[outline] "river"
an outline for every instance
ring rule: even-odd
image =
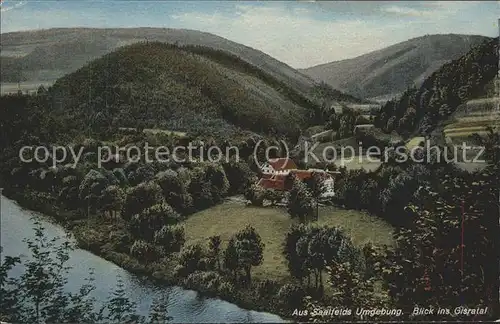
[[[152,300],[161,294],[168,293],[168,308],[169,316],[173,317],[172,322],[193,323],[207,323],[240,322],[244,323],[259,322],[285,322],[279,317],[272,314],[241,309],[236,305],[217,299],[200,297],[196,292],[176,287],[159,287],[139,278],[114,264],[103,259],[87,251],[80,249],[72,251],[68,263],[72,268],[68,276],[68,290],[74,291],[84,284],[84,279],[88,276],[90,268],[94,269],[96,290],[92,293],[98,303],[103,304],[121,277],[129,298],[138,304],[138,312],[142,315],[147,315]],[[43,216],[22,208],[15,202],[1,195],[1,210],[0,221],[1,229],[0,244],[3,248],[2,257],[6,255],[15,256],[22,255],[26,257],[28,250],[22,239],[33,235],[34,217],[38,219],[45,228],[46,235],[50,238],[55,237],[63,237],[67,234],[63,228],[47,221]],[[22,271],[17,267],[17,272]]]

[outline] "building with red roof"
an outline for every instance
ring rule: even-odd
[[[257,184],[266,189],[271,189],[283,191],[287,191],[291,189],[287,185],[286,178],[291,174],[304,181],[312,177],[313,173],[321,173],[324,177],[324,184],[326,188],[325,196],[329,196],[334,195],[334,180],[333,175],[340,172],[333,172],[320,169],[312,169],[304,170],[298,169],[294,161],[288,158],[280,158],[276,159],[270,160],[261,167],[262,175]]]

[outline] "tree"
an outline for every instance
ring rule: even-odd
[[[149,164],[148,164],[137,167],[134,171],[130,172],[127,176],[128,181],[133,185],[137,185],[141,183],[146,182],[153,180],[153,179],[155,175],[155,171],[153,167]]]
[[[210,181],[206,179],[206,173],[203,167],[195,167],[191,173],[191,179],[188,191],[192,196],[194,203],[194,207],[199,210],[201,210],[210,207],[214,204],[215,200],[213,194],[213,187]]]
[[[165,203],[160,203],[147,208],[132,217],[130,221],[130,229],[132,234],[136,237],[144,239],[150,242],[152,241],[156,231],[160,230],[163,226],[175,224],[179,221],[180,217],[178,213],[174,211],[172,207]]]
[[[287,208],[288,212],[292,218],[298,218],[300,222],[304,223],[308,221],[313,214],[314,210],[315,203],[313,198],[311,194],[304,183],[295,177],[294,176],[292,187],[287,196],[288,196]]]
[[[221,239],[220,235],[215,235],[217,236],[211,236],[209,239],[209,251],[211,252],[212,256],[216,261],[217,269],[221,269],[220,261],[221,243]]]
[[[137,305],[126,297],[125,287],[121,278],[118,278],[118,283],[116,288],[108,300],[106,304],[106,309],[108,313],[108,320],[118,323],[134,323],[140,321],[142,318],[136,314],[134,310],[136,309]]]
[[[162,247],[166,255],[176,252],[179,252],[183,246],[185,242],[185,234],[184,227],[177,225],[172,226],[164,226],[159,230],[155,232],[154,237],[154,243]]]
[[[494,171],[487,168],[479,173],[473,174],[448,173],[443,176],[439,187],[421,187],[407,208],[412,220],[411,227],[398,230],[395,234],[397,247],[394,251],[388,250],[383,260],[382,272],[387,283],[391,296],[399,307],[410,310],[415,304],[433,304],[439,306],[457,304],[478,307],[490,306],[498,312],[498,262],[491,262],[492,256],[498,256],[499,247],[498,232],[498,221],[499,207],[496,203],[498,174],[495,177]],[[488,315],[474,320],[488,319]],[[463,227],[467,234],[462,238]]]
[[[308,278],[307,285],[310,288],[310,274],[314,274],[314,287],[321,295],[323,290],[323,284],[322,275],[327,266],[333,262],[348,262],[353,265],[353,268],[360,272],[364,271],[361,251],[355,247],[349,238],[339,229],[335,227],[325,227],[307,226],[303,224],[299,224],[291,227],[285,238],[283,253],[287,261],[288,268],[292,277],[299,279],[302,285],[304,277]]]
[[[119,168],[114,168],[112,172],[117,180],[120,187],[125,187],[129,185],[129,182],[124,170],[125,169]]]
[[[211,185],[211,191],[214,203],[219,203],[222,199],[227,193],[229,188],[229,184],[223,167],[214,163],[211,163],[206,166],[205,178]]]
[[[261,186],[257,184],[252,184],[245,192],[245,198],[250,201],[252,205],[261,207],[263,204],[265,196],[265,191]]]
[[[315,285],[316,290],[319,284],[321,290],[323,286],[322,279],[322,272],[326,266],[325,253],[324,246],[321,237],[321,233],[317,233],[307,238],[307,256],[308,262],[311,268],[314,269]]]
[[[238,161],[233,157],[228,161],[223,163],[223,167],[229,183],[229,193],[234,195],[235,194],[243,193],[246,188],[256,181],[255,175],[250,168],[246,162],[242,161]]]
[[[185,182],[179,177],[178,173],[172,170],[168,170],[158,173],[155,177],[157,182],[162,189],[163,195],[165,199],[175,210],[184,215],[189,213],[192,211],[193,203],[193,199],[189,193]]]
[[[306,231],[306,226],[301,224],[299,225],[292,225],[286,235],[284,244],[283,249],[283,254],[287,262],[288,269],[292,277],[298,279],[302,285],[303,278],[309,275],[309,270],[306,264],[305,258],[297,251],[301,250],[297,248],[299,240],[300,240]]]
[[[190,274],[198,270],[200,262],[203,256],[203,251],[202,247],[198,244],[184,246],[180,253],[179,258],[179,264],[183,267],[186,274]]]
[[[236,253],[238,262],[245,272],[247,281],[249,284],[251,281],[251,267],[260,265],[262,263],[263,255],[264,244],[261,239],[260,235],[258,234],[254,228],[249,225],[235,235],[235,240],[234,244],[236,249]]]
[[[125,194],[123,190],[119,187],[114,185],[108,187],[103,191],[99,200],[100,202],[100,209],[104,211],[109,213],[111,217],[115,216],[117,212],[118,212],[122,209],[125,199]]]
[[[312,172],[311,177],[305,180],[304,182],[314,198],[317,199],[324,193],[326,189],[324,184],[325,180],[325,175],[319,172]]]
[[[35,222],[35,234],[33,238],[25,240],[29,250],[28,258],[5,256],[0,266],[0,321],[12,323],[89,323],[120,322],[135,323],[143,321],[143,317],[137,314],[136,304],[127,299],[122,282],[120,278],[118,284],[104,305],[98,305],[91,293],[95,290],[93,272],[89,270],[89,277],[86,283],[75,292],[69,292],[65,289],[68,275],[71,269],[67,264],[70,253],[75,247],[67,240],[60,242],[59,238],[49,239],[45,236],[44,229],[39,222]],[[150,318],[158,318],[169,319],[167,309],[151,309]],[[15,266],[17,272],[22,268],[22,274],[14,276],[8,276]],[[153,306],[159,302],[155,301]]]
[[[67,176],[62,179],[62,187],[58,195],[59,201],[69,208],[74,208],[79,205],[79,197],[78,178],[75,176]]]
[[[311,177],[305,180],[305,183],[311,193],[312,197],[315,199],[315,203],[316,209],[315,219],[318,220],[319,214],[319,200],[326,190],[325,184],[325,175],[321,173],[317,172],[312,172]]]
[[[224,264],[224,268],[230,271],[233,275],[233,281],[235,281],[236,283],[237,277],[237,273],[240,268],[240,263],[239,265],[238,258],[237,249],[235,243],[235,238],[231,237],[226,248],[224,252],[223,258]]]
[[[295,284],[287,283],[280,288],[277,295],[277,300],[282,309],[289,311],[296,309],[300,309],[303,304],[303,300],[305,296],[305,292],[303,288]]]
[[[94,210],[97,206],[97,202],[101,196],[103,190],[109,185],[109,181],[103,174],[96,170],[91,170],[86,174],[79,187],[79,196],[81,200],[86,202],[86,213],[88,217],[93,209]]]
[[[487,95],[488,84],[496,77],[498,70],[498,43],[495,39],[473,48],[467,53],[458,59],[443,66],[425,80],[418,89],[414,87],[409,88],[396,100],[389,101],[382,106],[376,118],[376,126],[385,129],[388,133],[394,129],[403,134],[408,134],[416,130],[421,133],[429,133],[439,122],[444,120],[460,106],[470,100]]]
[[[141,261],[150,262],[154,261],[156,260],[158,256],[156,252],[155,246],[152,244],[143,240],[136,240],[130,249],[130,254],[134,257]]]
[[[332,307],[329,305],[346,305],[343,307],[354,309],[358,307],[369,308],[387,308],[390,304],[383,294],[374,292],[374,279],[363,279],[363,274],[352,268],[352,265],[348,262],[332,262],[326,267],[327,273],[327,282],[332,292],[332,297],[326,304],[321,300],[315,300],[308,296],[304,299],[306,309],[322,309]],[[353,312],[349,315],[342,316],[342,321],[352,320],[360,318]],[[307,321],[316,322],[322,322],[322,317],[312,317]]]
[[[154,182],[146,182],[138,185],[127,190],[126,196],[121,215],[123,219],[128,220],[133,216],[139,213],[145,209],[152,206],[163,202],[164,199],[162,195],[162,191],[159,185]]]
[[[486,128],[487,133],[486,136],[481,136],[475,132],[472,136],[476,143],[481,146],[485,147],[485,154],[484,158],[489,162],[494,165],[500,165],[500,132],[496,131],[491,127]]]
[[[264,199],[268,200],[270,201],[272,205],[274,205],[279,202],[281,202],[284,198],[284,193],[281,191],[273,189],[266,189],[264,192]]]
[[[159,298],[154,300],[151,306],[150,310],[149,319],[149,323],[154,324],[161,324],[168,323],[173,318],[168,315],[167,305],[169,305],[168,294],[163,294]]]

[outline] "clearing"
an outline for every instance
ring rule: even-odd
[[[209,237],[215,235],[221,235],[223,249],[225,248],[230,237],[248,224],[254,227],[261,237],[265,246],[263,264],[252,269],[252,276],[261,279],[268,278],[276,280],[286,280],[290,278],[282,252],[282,247],[286,233],[292,224],[298,221],[292,220],[284,208],[276,207],[258,207],[248,206],[233,200],[192,215],[185,222],[186,243],[200,243],[207,247]],[[329,206],[319,208],[319,220],[316,224],[341,227],[349,234],[356,245],[361,246],[369,242],[380,245],[393,245],[393,227],[375,216],[360,211],[348,210]]]
[[[161,133],[171,136],[170,135],[174,136],[183,137],[184,137],[188,134],[184,132],[174,131],[173,131],[162,129],[154,128],[156,129],[144,129],[143,132],[155,135]],[[136,131],[136,128],[134,128],[120,127],[119,130],[124,131]]]
[[[475,133],[482,135],[486,134],[486,128],[491,127],[495,130],[500,129],[500,110],[498,110],[498,106],[500,103],[500,98],[482,98],[468,101],[466,104],[460,106],[450,119],[451,123],[445,127],[443,132],[446,137],[456,142],[469,136]]]

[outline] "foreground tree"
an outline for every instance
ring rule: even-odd
[[[333,263],[349,263],[353,269],[361,273],[365,271],[363,256],[362,251],[355,247],[351,240],[341,229],[334,227],[319,227],[308,225],[300,224],[291,227],[285,238],[283,253],[287,261],[288,268],[292,277],[299,279],[302,284],[303,279],[307,277],[307,288],[311,288],[311,274],[313,275],[314,281],[314,291],[322,295],[323,287],[323,275],[327,266]]]
[[[0,267],[0,321],[16,323],[125,323],[155,322],[155,319],[161,318],[163,323],[170,319],[166,309],[156,307],[154,302],[150,317],[146,318],[137,314],[136,304],[128,299],[124,290],[121,280],[104,305],[98,305],[91,293],[95,290],[93,272],[89,270],[89,277],[84,285],[74,292],[67,292],[66,287],[68,274],[71,268],[67,264],[69,254],[74,248],[68,240],[58,245],[58,238],[48,239],[44,233],[44,229],[40,224],[36,223],[34,238],[26,240],[29,250],[28,258],[22,260],[18,257],[5,256]],[[15,266],[22,266],[23,271],[20,276],[9,276]]]
[[[492,167],[475,174],[449,174],[444,176],[441,190],[428,187],[421,188],[413,201],[407,208],[413,220],[411,228],[399,230],[396,234],[397,248],[393,251],[388,251],[382,271],[392,297],[400,308],[410,309],[416,304],[430,304],[443,307],[451,305],[461,305],[472,308],[488,306],[491,311],[485,317],[460,317],[469,320],[486,320],[496,312],[498,319],[498,277],[499,265],[491,259],[497,259],[500,248],[498,218],[500,211],[497,202],[499,176]]]

